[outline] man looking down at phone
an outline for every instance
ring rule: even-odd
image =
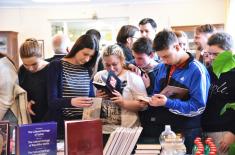
[[[157,34],[153,42],[153,47],[156,52],[161,59],[163,63],[159,63],[158,73],[155,79],[154,95],[150,98],[150,106],[147,110],[150,116],[146,118],[146,124],[142,124],[144,128],[143,133],[154,137],[158,138],[160,134],[164,129],[164,125],[171,125],[172,130],[177,133],[181,133],[185,138],[185,145],[187,149],[187,153],[191,153],[195,137],[200,136],[201,132],[200,117],[205,108],[210,84],[209,75],[205,67],[201,63],[194,59],[192,55],[184,51],[180,46],[177,38],[173,31],[163,30]],[[188,89],[189,96],[181,99],[172,97],[173,96],[166,97],[165,95],[159,94],[167,85]]]

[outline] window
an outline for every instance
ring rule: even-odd
[[[129,19],[126,17],[122,17],[124,18],[109,18],[95,19],[91,19],[71,20],[52,20],[51,23],[52,32],[52,36],[59,32],[63,32],[69,36],[71,42],[74,43],[79,36],[83,35],[86,31],[90,29],[94,29],[98,30],[101,34],[101,38],[100,45],[101,48],[109,44],[117,42],[116,41],[116,37],[118,32],[121,27],[122,26],[128,24]]]

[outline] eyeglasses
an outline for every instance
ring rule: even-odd
[[[212,56],[215,57],[219,55],[219,53],[207,52],[208,54],[208,56]]]

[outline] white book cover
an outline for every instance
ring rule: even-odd
[[[136,131],[134,137],[127,151],[126,155],[131,155],[132,151],[134,148],[136,144],[141,133],[143,129],[142,127],[138,127],[134,129],[136,129]]]

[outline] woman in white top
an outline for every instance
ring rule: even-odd
[[[145,86],[142,80],[139,76],[132,72],[124,68],[125,64],[125,57],[121,48],[121,47],[115,44],[116,45],[111,45],[104,49],[102,58],[103,60],[105,70],[99,72],[94,76],[94,81],[98,81],[102,80],[102,76],[107,76],[109,71],[113,71],[118,77],[122,81],[123,89],[122,94],[117,91],[114,91],[113,94],[116,97],[109,97],[104,91],[100,90],[96,90],[96,96],[104,98],[112,101],[116,107],[120,109],[119,113],[113,109],[115,107],[108,108],[106,117],[113,117],[113,120],[121,120],[119,121],[113,121],[117,123],[113,124],[111,122],[105,122],[108,124],[104,125],[104,132],[110,132],[114,130],[117,126],[130,127],[138,126],[140,125],[138,117],[138,111],[144,109],[147,105],[147,103],[137,99],[141,96],[147,96]],[[108,106],[111,106],[110,101]],[[107,129],[105,127],[109,126]]]
[[[3,54],[0,53],[0,91],[0,119],[1,121],[9,108],[10,108],[14,101],[13,89],[15,84],[18,83],[18,77],[16,69],[13,63],[8,57]]]

